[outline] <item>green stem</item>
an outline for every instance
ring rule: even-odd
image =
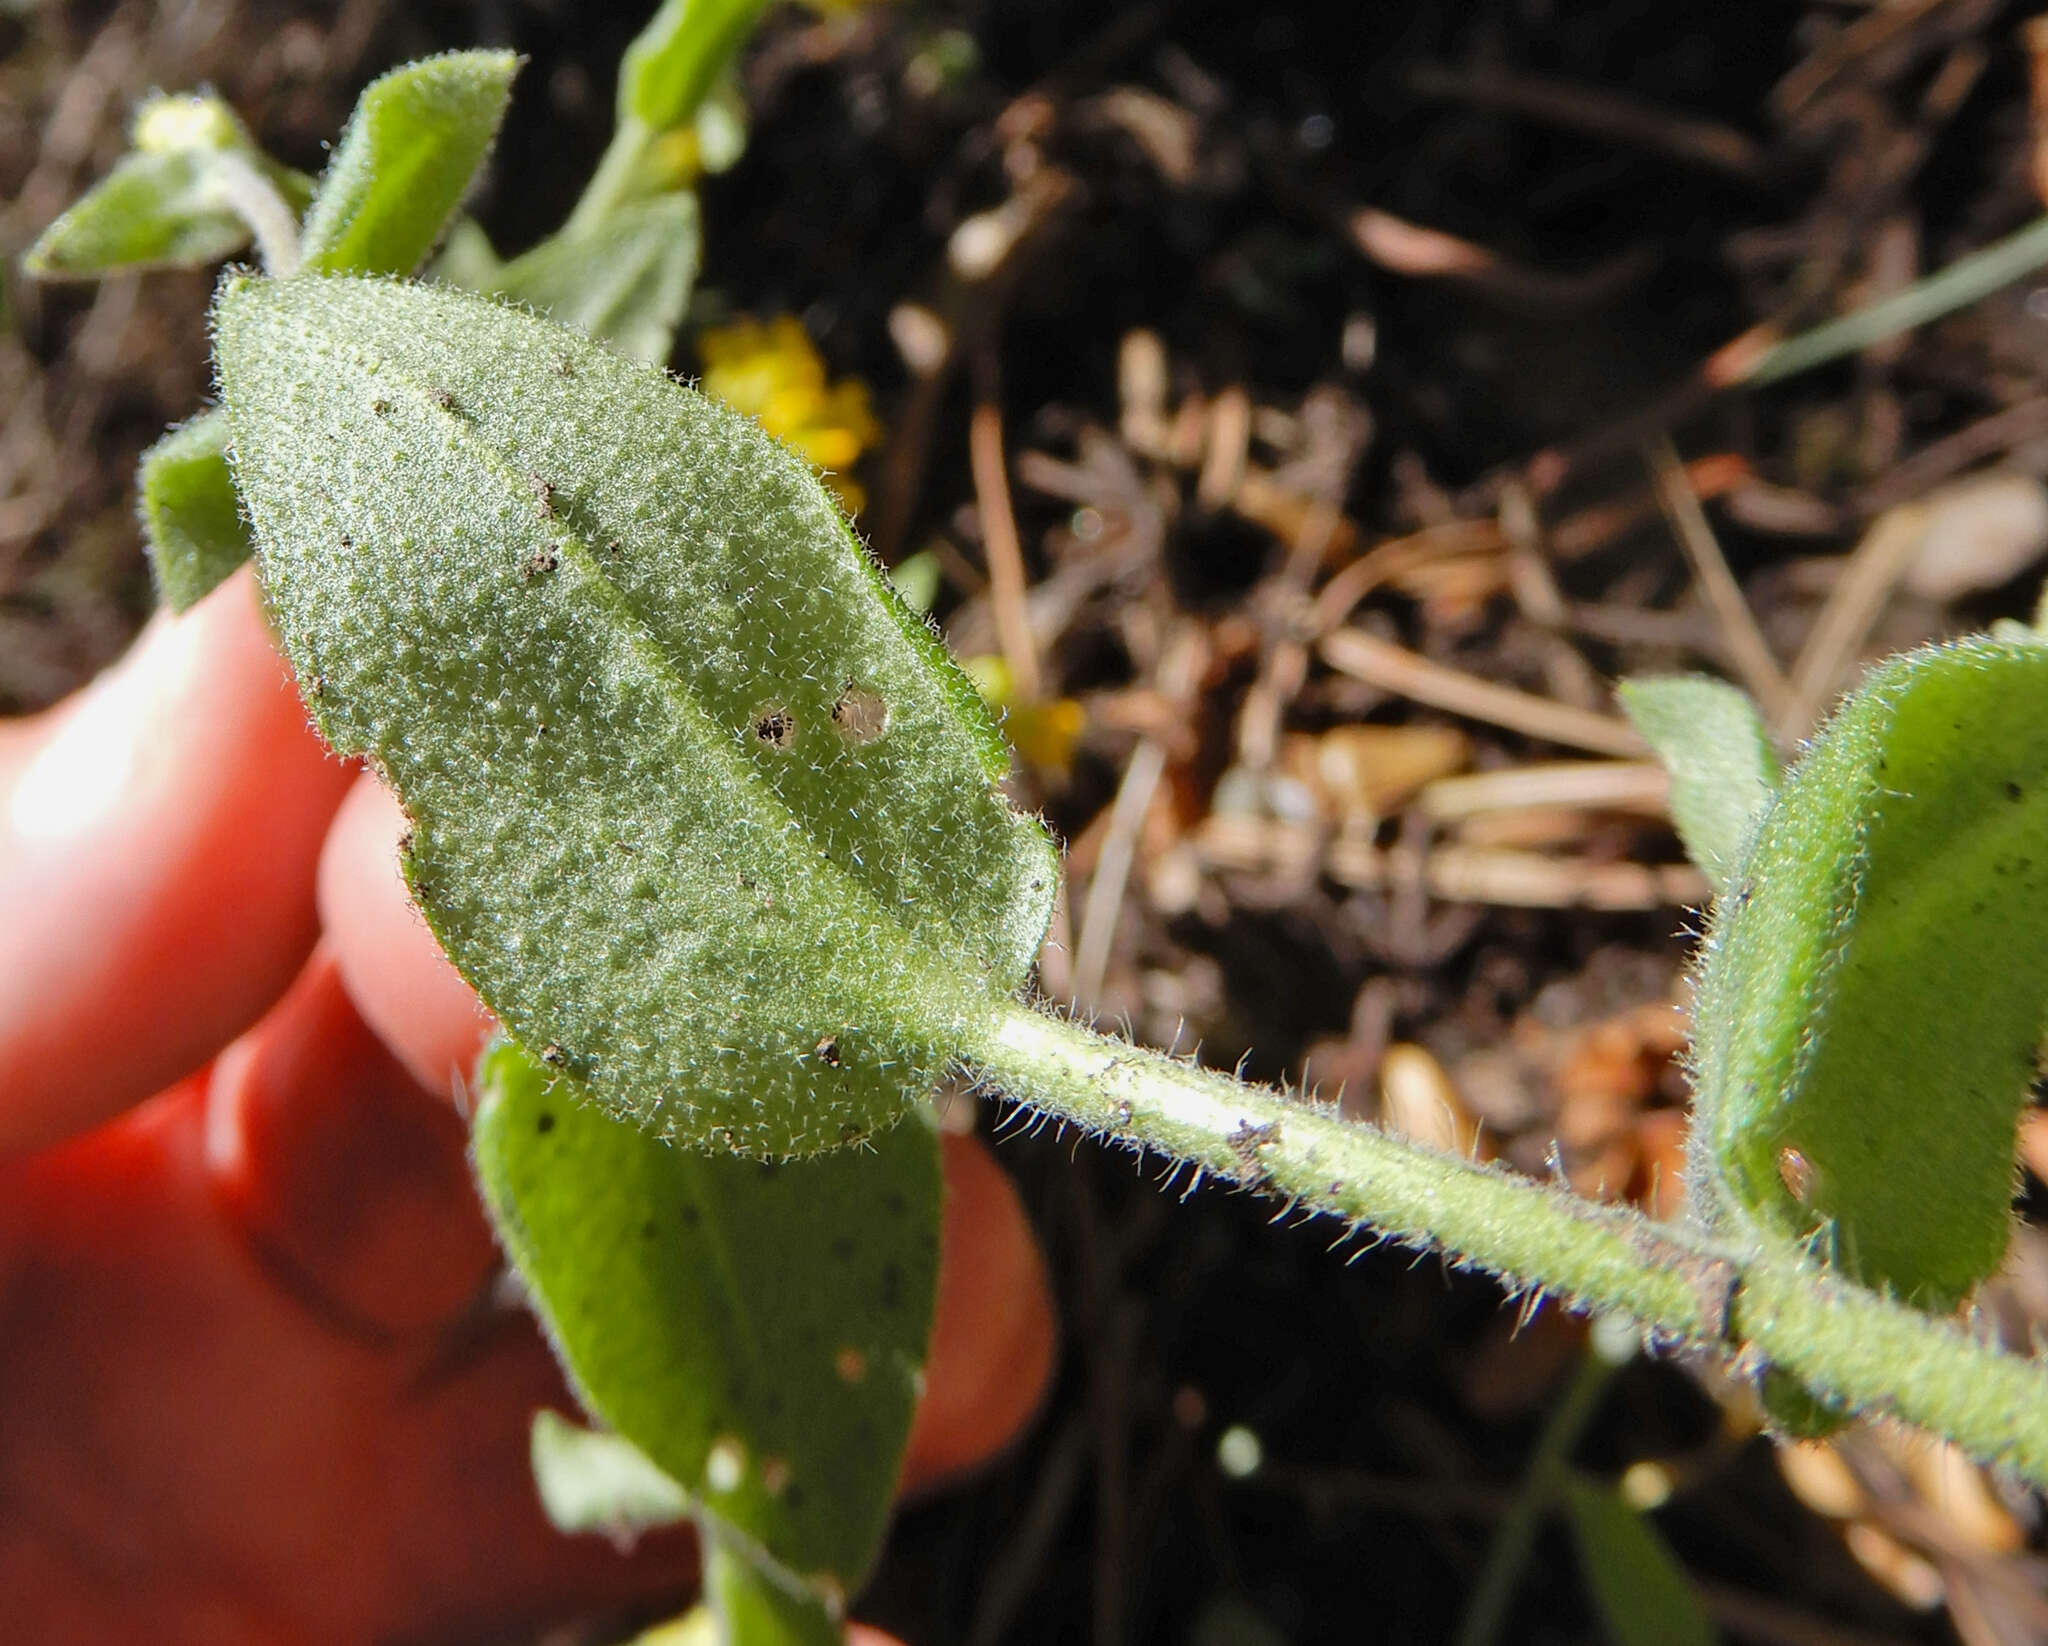
[[[1868,347],[1968,305],[2048,264],[2048,216],[2041,217],[2001,240],[1964,257],[1901,292],[1795,336],[1764,353],[1737,381],[1752,386],[1767,384]]]
[[[1161,1151],[1208,1175],[1285,1197],[1298,1206],[1500,1276],[1511,1290],[1541,1289],[1580,1307],[1622,1312],[1664,1339],[1740,1352],[1746,1366],[1779,1365],[1857,1413],[1885,1410],[2048,1486],[2048,1374],[2038,1365],[1979,1343],[1955,1326],[1836,1280],[1796,1253],[1731,1247],[1687,1226],[1651,1222],[1626,1207],[1600,1205],[1507,1172],[1428,1150],[1297,1101],[1095,1033],[1013,1002],[1001,1006],[961,1050],[963,1061],[995,1089],[1041,1112],[1106,1137]]]
[[[298,272],[301,260],[298,217],[277,186],[249,159],[239,152],[225,150],[208,157],[214,181],[229,208],[242,218],[252,232],[265,273],[284,279]]]
[[[1565,1466],[1596,1409],[1615,1371],[1628,1359],[1627,1353],[1616,1358],[1596,1337],[1582,1353],[1568,1388],[1549,1414],[1513,1504],[1497,1531],[1481,1576],[1461,1623],[1455,1646],[1489,1646],[1496,1639],[1530,1555],[1543,1516],[1555,1502]]]
[[[621,118],[615,133],[577,204],[560,232],[563,238],[573,238],[593,228],[614,210],[646,193],[643,176],[649,150],[659,134],[643,122],[628,116]]]

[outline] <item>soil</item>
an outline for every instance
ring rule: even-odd
[[[703,194],[709,242],[696,315],[797,313],[838,373],[866,379],[888,429],[861,524],[887,563],[928,555],[942,573],[935,611],[962,654],[1002,654],[1083,711],[1078,742],[1019,769],[1015,787],[1069,842],[1069,885],[1043,987],[1160,1042],[1599,1193],[1670,1209],[1683,1128],[1679,1001],[1700,888],[1639,773],[1590,806],[1562,789],[1561,764],[1598,758],[1618,675],[1696,668],[1791,694],[1780,723],[1794,736],[1876,655],[2032,609],[2048,535],[2048,287],[2035,282],[1766,389],[1731,383],[1727,346],[1763,326],[1782,336],[1889,293],[2040,214],[2048,171],[2023,14],[1994,0],[1506,1],[1286,7],[967,0],[774,15],[745,60],[750,146]],[[1585,1332],[1553,1308],[1504,1309],[1494,1286],[1172,1175],[1123,1153],[987,1115],[1039,1221],[1065,1319],[1060,1378],[1032,1431],[995,1470],[906,1511],[860,1613],[915,1642],[1448,1640]],[[530,59],[476,214],[503,251],[556,226],[609,135],[613,69],[640,11],[498,1],[0,5],[0,710],[51,702],[117,654],[152,602],[129,499],[136,454],[204,396],[206,273],[55,289],[18,278],[13,257],[120,152],[126,108],[149,86],[218,85],[275,154],[310,171],[372,74],[432,48],[508,42]],[[1742,1390],[1686,1367],[1639,1360],[1616,1380],[1576,1460],[1647,1501],[1728,1639],[1759,1642],[2048,1642],[2040,1499],[1895,1434],[1852,1434],[1821,1464],[1782,1464]],[[1946,531],[1842,642],[1808,648],[1819,612],[1890,511],[1919,503]],[[1600,1639],[1567,1537],[1542,1533],[1502,1640]],[[2048,1323],[2048,1244],[2029,1222],[1980,1313],[2019,1344]],[[1469,712],[1443,682],[1513,686],[1537,717]],[[1007,497],[975,475],[976,412],[1007,460]],[[1008,254],[972,278],[962,253],[1007,226]],[[1731,574],[1741,606],[1705,594],[1700,557]],[[902,345],[937,326],[938,358]]]

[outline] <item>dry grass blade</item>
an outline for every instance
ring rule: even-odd
[[[1616,717],[1572,707],[1471,676],[1353,627],[1328,634],[1321,643],[1322,656],[1337,670],[1397,696],[1552,743],[1625,758],[1639,758],[1649,751],[1634,729]]]
[[[1916,505],[1902,505],[1881,515],[1857,546],[1821,610],[1795,664],[1788,697],[1773,723],[1777,736],[1786,743],[1810,731],[1840,685],[1844,675],[1925,536],[1926,512]]]
[[[1720,623],[1727,652],[1748,689],[1774,723],[1786,713],[1791,689],[1726,561],[1684,468],[1667,436],[1647,444],[1645,454],[1662,507],[1690,562],[1697,582]]]

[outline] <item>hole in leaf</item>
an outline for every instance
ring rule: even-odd
[[[787,749],[793,743],[796,732],[796,721],[787,710],[780,708],[769,708],[756,717],[753,728],[755,737],[766,746],[778,750]]]
[[[889,728],[890,712],[887,702],[876,692],[848,680],[832,710],[832,720],[849,743],[861,744],[879,737]]]

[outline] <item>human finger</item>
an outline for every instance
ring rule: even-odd
[[[69,701],[0,738],[0,1059],[10,1074],[0,1098],[0,1152],[23,1149],[85,1129],[183,1076],[256,1019],[290,982],[316,937],[313,886],[319,843],[350,776],[313,733],[264,623],[251,573],[245,569],[186,615],[153,619],[129,655]]]
[[[319,913],[343,981],[358,1011],[418,1082],[446,1096],[469,1076],[494,1020],[446,958],[414,905],[399,870],[398,844],[407,822],[397,800],[371,775],[361,776],[339,809],[321,855],[318,882]]]

